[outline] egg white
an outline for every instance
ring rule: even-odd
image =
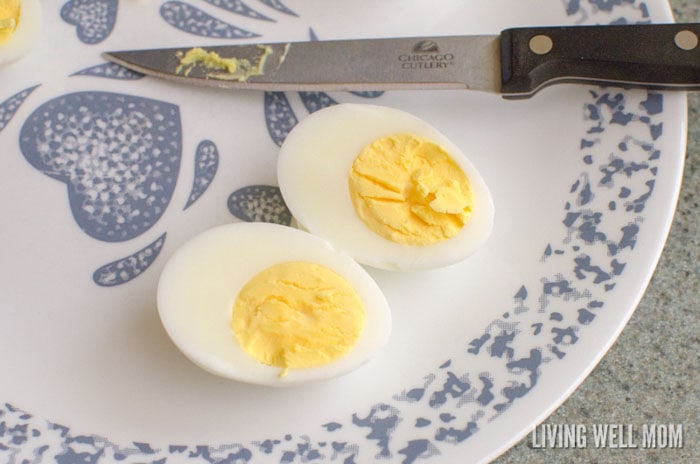
[[[9,40],[0,46],[0,66],[8,64],[17,60],[25,56],[34,45],[40,30],[42,22],[42,12],[41,5],[39,0],[22,0],[21,5],[20,18],[17,27]]]
[[[348,373],[366,362],[387,342],[391,328],[391,316],[388,304],[381,290],[365,270],[348,256],[335,250],[324,240],[294,228],[266,223],[235,223],[210,229],[191,239],[178,249],[168,261],[161,275],[157,292],[158,311],[164,328],[177,347],[194,363],[213,374],[243,382],[273,386],[283,386],[328,379]],[[290,369],[284,378],[279,376],[281,369],[262,364],[245,352],[235,338],[231,328],[231,313],[237,294],[246,282],[262,270],[275,264],[290,261],[308,261],[327,267],[346,279],[364,302],[366,320],[364,329],[358,341],[344,357],[324,366],[305,369]]]
[[[329,241],[361,263],[381,269],[406,271],[442,267],[462,260],[472,254],[485,243],[493,227],[494,207],[491,195],[482,177],[460,148],[429,124],[415,116],[400,110],[380,106],[359,104],[339,104],[315,112],[300,122],[288,135],[280,150],[278,161],[278,181],[285,202],[301,227]],[[378,138],[399,133],[409,133],[432,140],[446,149],[468,177],[474,198],[473,213],[461,231],[450,239],[426,246],[407,246],[393,242],[375,233],[357,216],[349,193],[348,178],[354,160],[365,146]]]

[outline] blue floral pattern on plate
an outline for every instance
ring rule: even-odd
[[[87,234],[100,240],[112,242],[128,240],[138,236],[153,226],[164,212],[172,196],[179,171],[181,151],[181,131],[179,111],[175,105],[145,98],[104,92],[79,92],[58,97],[40,106],[24,123],[20,136],[20,146],[23,154],[29,163],[44,174],[66,184],[71,210],[76,221]]]
[[[650,92],[642,97],[605,89],[594,89],[583,106],[584,130],[580,135],[580,174],[570,183],[559,226],[551,231],[559,237],[545,245],[539,265],[543,274],[513,289],[513,305],[482,329],[465,338],[459,352],[453,353],[416,381],[396,391],[394,395],[354,413],[316,426],[306,433],[260,437],[257,441],[195,446],[174,444],[160,448],[142,441],[121,445],[99,436],[73,432],[70,427],[49,422],[9,404],[0,404],[0,455],[12,462],[52,460],[59,462],[309,462],[318,461],[344,463],[391,459],[408,463],[430,459],[478,434],[481,425],[507,414],[513,404],[526,397],[553,370],[544,368],[565,358],[582,338],[591,336],[599,313],[606,311],[606,295],[613,292],[636,245],[663,155],[656,143],[663,135],[663,94]],[[20,138],[21,154],[39,172],[66,184],[73,218],[86,234],[104,242],[128,241],[141,236],[158,221],[171,199],[179,173],[182,145],[179,108],[171,103],[122,94],[92,91],[63,95],[41,104],[22,124]],[[292,219],[276,187],[269,185],[241,186],[228,197],[228,211],[241,220],[290,224]],[[209,37],[237,38],[254,36],[182,2],[164,2],[162,18],[183,31]],[[88,2],[73,0],[66,3],[60,12],[65,21],[78,26],[79,40],[90,45],[104,39],[112,29],[118,1],[95,2],[103,9],[86,10]],[[113,286],[129,282],[151,265],[163,247],[167,233],[162,233],[156,240],[132,254],[100,267],[92,277],[98,286]],[[271,142],[279,146],[298,120],[286,93],[264,93],[262,110]],[[566,13],[580,23],[602,15],[610,22],[627,21],[623,15],[616,16],[619,7],[634,8],[643,19],[648,17],[647,4],[635,1],[589,0],[590,10],[577,0],[565,1]],[[203,141],[196,149],[194,183],[185,210],[192,205],[212,183],[218,169],[219,151],[212,141]],[[31,87],[7,98],[0,105],[0,132],[35,88]],[[303,92],[300,97],[308,113],[337,102],[327,94]],[[91,68],[81,75],[130,80],[115,69]],[[620,127],[625,128],[613,154],[599,143],[603,134],[614,137]],[[287,15],[297,15],[277,1],[260,2]],[[473,359],[484,359],[490,370],[472,370]],[[381,93],[365,93],[357,96],[376,99]],[[625,220],[607,221],[611,215]]]
[[[104,63],[86,68],[71,75],[74,76],[88,76],[99,77],[122,80],[135,80],[143,78],[144,75],[112,63]]]
[[[111,33],[115,25],[116,21],[118,6],[118,0],[70,0],[64,4],[61,10],[61,16],[65,22],[76,27],[77,35],[81,42],[88,44],[96,44],[101,42],[107,38]]]
[[[219,19],[187,3],[178,1],[168,1],[161,6],[161,15],[167,23],[185,32],[195,35],[206,37],[226,39],[236,39],[256,37],[260,35],[258,34],[235,26]]]
[[[164,233],[152,243],[128,257],[122,258],[101,267],[93,273],[93,280],[97,285],[105,287],[120,285],[130,281],[142,273],[154,262],[161,250],[165,242],[166,234]]]
[[[265,92],[264,97],[264,103],[265,119],[269,135],[276,145],[281,146],[289,132],[295,127],[298,122],[296,115],[292,108],[288,98],[286,94],[282,92]]]
[[[252,185],[237,190],[230,194],[228,201],[228,208],[231,214],[237,218],[247,222],[265,222],[286,225],[290,225],[292,221],[292,216],[283,199],[279,188],[275,186],[263,185]]]
[[[38,86],[32,86],[13,95],[8,98],[0,104],[0,131],[2,131],[13,117],[19,108],[25,100]]]
[[[214,179],[219,165],[219,151],[215,143],[209,140],[203,140],[197,147],[195,157],[195,168],[193,184],[190,195],[184,209],[188,208],[198,200],[202,196]]]
[[[270,18],[260,13],[247,5],[247,4],[240,0],[204,0],[207,2],[218,7],[230,12],[251,18],[269,21],[274,21]]]
[[[297,16],[297,14],[293,11],[284,5],[281,1],[277,0],[258,0],[267,6],[285,14],[293,16]]]

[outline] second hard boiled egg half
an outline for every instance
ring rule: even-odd
[[[490,193],[481,175],[460,148],[429,124],[413,115],[396,109],[374,105],[340,104],[316,112],[304,119],[290,132],[281,148],[278,163],[278,179],[283,198],[301,227],[325,239],[363,264],[387,270],[417,270],[444,266],[463,260],[484,244],[493,227],[494,207]]]
[[[388,305],[379,287],[364,269],[348,256],[333,249],[324,240],[294,228],[266,223],[236,223],[210,229],[193,238],[180,247],[169,260],[160,277],[157,300],[161,321],[172,340],[189,359],[209,372],[243,382],[276,386],[290,385],[333,378],[350,372],[366,362],[387,342],[391,327],[391,316]]]

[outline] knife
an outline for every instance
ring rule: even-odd
[[[564,82],[592,83],[616,86],[687,90],[700,89],[700,23],[596,26],[528,27],[506,29],[498,35],[450,36],[368,39],[193,47],[106,52],[104,58],[137,72],[176,81],[223,88],[280,91],[372,91],[403,89],[466,89],[496,93],[506,98],[527,98],[549,84]]]

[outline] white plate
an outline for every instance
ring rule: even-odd
[[[648,283],[668,231],[679,188],[686,128],[684,95],[566,85],[546,89],[529,101],[506,102],[495,96],[462,92],[392,92],[377,96],[232,93],[186,87],[125,73],[105,65],[99,54],[105,50],[233,42],[280,41],[402,35],[492,33],[513,25],[671,21],[670,7],[662,1],[495,0],[427,2],[399,0],[341,2],[248,0],[247,6],[268,19],[249,17],[220,8],[239,1],[76,0],[44,3],[44,25],[37,47],[23,60],[0,70],[0,210],[4,219],[0,232],[0,424],[0,460],[13,463],[55,457],[63,462],[371,462],[486,462],[508,448],[557,407],[594,367],[625,325]],[[486,247],[464,263],[437,271],[405,274],[371,271],[392,304],[395,325],[389,346],[361,370],[335,381],[289,390],[259,388],[219,379],[195,367],[174,348],[159,323],[155,306],[155,286],[165,259],[187,238],[211,226],[253,217],[288,222],[274,185],[277,144],[297,119],[330,100],[368,102],[405,109],[429,121],[463,147],[490,185],[496,206],[495,230]],[[260,35],[252,38],[201,37],[177,26],[236,36],[243,30]],[[158,154],[160,162],[136,162],[128,155],[137,152],[147,161]]]

